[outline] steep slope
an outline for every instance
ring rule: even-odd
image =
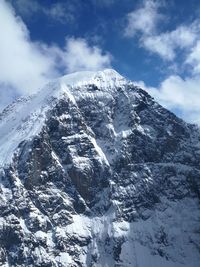
[[[35,95],[20,99],[6,108],[0,116],[0,191],[0,262],[1,266],[98,266],[175,267],[198,267],[200,259],[200,214],[199,209],[200,187],[199,181],[200,169],[200,133],[197,126],[187,124],[159,105],[144,91],[114,71],[109,69],[101,72],[81,72],[65,76],[50,83]]]

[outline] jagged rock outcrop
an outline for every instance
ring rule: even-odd
[[[186,123],[161,106],[144,91],[112,70],[106,70],[101,72],[84,72],[68,75],[50,83],[35,95],[18,100],[6,108],[0,116],[0,232],[0,266],[28,266],[49,267],[80,266],[161,267],[198,267],[200,260],[200,213],[199,209],[200,187],[200,132],[198,127]]]

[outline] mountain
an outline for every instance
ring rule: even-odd
[[[200,258],[200,132],[197,126],[186,123],[161,106],[146,92],[142,90],[113,70],[107,69],[99,72],[80,72],[64,76],[49,83],[34,95],[18,99],[4,110],[0,116],[0,266],[72,267],[199,267]]]

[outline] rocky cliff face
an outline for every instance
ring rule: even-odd
[[[200,260],[200,214],[199,210],[200,186],[200,133],[197,126],[187,124],[159,105],[144,91],[125,79],[113,70],[106,70],[102,72],[83,72],[65,76],[58,80],[51,82],[35,95],[20,99],[6,108],[0,116],[0,266],[13,266],[62,267],[66,266],[133,267],[198,267]]]

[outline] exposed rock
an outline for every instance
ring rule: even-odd
[[[200,189],[200,132],[198,127],[186,123],[162,107],[144,91],[112,70],[106,70],[98,73],[85,72],[69,75],[49,84],[37,95],[19,100],[7,107],[0,116],[0,191],[0,266],[27,266],[60,267],[64,266],[137,267],[198,267],[200,260],[200,213],[199,209]]]

